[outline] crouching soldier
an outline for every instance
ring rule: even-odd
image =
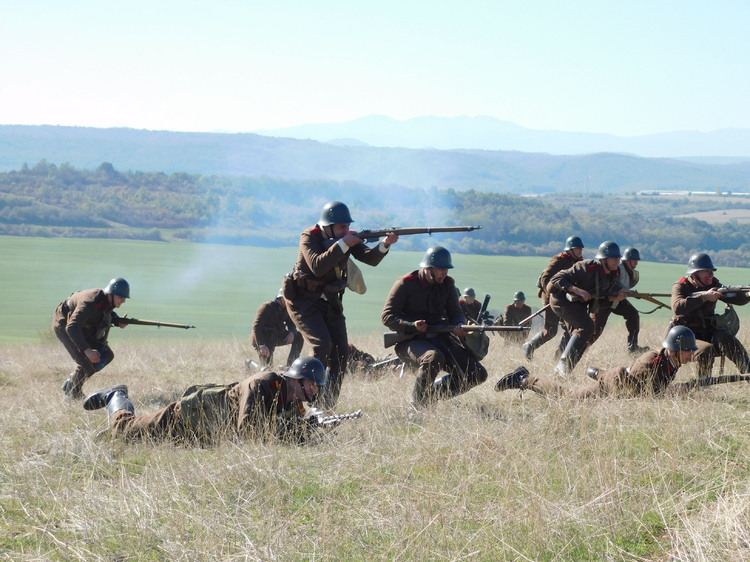
[[[406,364],[417,369],[417,376],[412,395],[412,406],[417,409],[430,404],[438,399],[454,397],[484,382],[488,376],[485,368],[462,343],[460,337],[467,335],[461,326],[467,321],[460,307],[454,281],[447,273],[453,267],[450,252],[444,247],[436,246],[427,250],[419,269],[397,280],[392,287],[380,319],[385,326],[408,337],[395,345],[395,350],[399,358]],[[430,326],[448,324],[456,327],[451,333],[432,333],[428,331]],[[448,371],[444,376],[437,378],[439,371]]]
[[[576,399],[582,399],[606,396],[622,398],[641,395],[684,394],[696,386],[695,382],[682,383],[670,386],[680,366],[693,360],[697,349],[695,334],[688,328],[683,326],[675,326],[669,332],[659,351],[646,351],[630,368],[620,367],[608,370],[588,369],[588,375],[595,380],[591,384],[571,392],[553,379],[531,375],[525,367],[520,367],[500,379],[495,386],[496,392],[510,389],[531,390],[541,395],[566,396]]]
[[[282,374],[270,371],[258,373],[238,383],[226,385],[215,384],[195,385],[187,389],[181,398],[156,412],[136,417],[125,385],[119,385],[93,393],[84,400],[84,409],[93,410],[106,407],[110,417],[110,431],[112,435],[134,440],[170,441],[187,444],[210,444],[219,440],[233,437],[266,439],[271,438],[293,442],[303,442],[310,427],[304,420],[306,410],[302,402],[311,402],[326,383],[326,369],[320,361],[312,357],[303,356],[294,361],[289,370]]]
[[[126,327],[114,310],[122,305],[130,296],[130,285],[124,278],[113,278],[104,289],[90,289],[78,291],[72,294],[58,305],[53,316],[52,325],[55,334],[76,364],[75,369],[61,387],[67,398],[78,399],[83,398],[82,388],[85,381],[95,373],[107,366],[114,358],[114,354],[108,343],[108,335],[111,326]]]

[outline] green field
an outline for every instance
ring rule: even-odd
[[[123,276],[131,283],[132,297],[118,312],[139,318],[197,325],[195,331],[135,326],[113,332],[114,340],[199,340],[246,339],[257,307],[275,296],[284,273],[291,269],[297,254],[296,247],[274,248],[117,240],[7,237],[0,237],[0,286],[2,290],[0,321],[0,344],[40,342],[49,339],[51,315],[58,303],[76,290],[104,286],[114,276]],[[473,286],[480,298],[486,293],[493,295],[489,308],[496,313],[502,310],[517,289],[525,292],[533,309],[539,308],[535,285],[539,273],[548,264],[549,258],[462,255],[455,254],[453,275],[459,287]],[[396,247],[378,268],[362,267],[368,287],[366,295],[346,294],[345,303],[348,325],[353,336],[381,331],[380,312],[393,280],[417,268],[422,252],[402,252]],[[674,281],[685,273],[685,266],[640,262],[642,282],[637,288],[644,292],[669,292]],[[720,268],[718,278],[728,284],[750,283],[750,270],[734,268]],[[644,322],[668,322],[669,312],[661,311],[644,317]],[[640,310],[647,311],[653,308],[649,303],[635,302]],[[586,258],[594,255],[594,248],[586,249]],[[425,248],[435,241],[424,236]],[[612,325],[621,324],[621,319],[613,317]],[[740,308],[741,317],[748,313]]]

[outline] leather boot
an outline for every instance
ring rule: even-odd
[[[565,349],[560,357],[560,361],[556,369],[562,376],[566,376],[572,372],[579,361],[587,344],[578,334],[572,334]]]
[[[80,368],[72,372],[64,383],[62,389],[66,396],[67,397],[76,400],[83,398],[82,387],[87,377],[85,373]]]
[[[535,335],[531,340],[523,344],[523,348],[525,356],[527,360],[532,360],[534,352],[540,345],[540,341],[542,338],[542,334],[540,333]]]
[[[93,410],[102,408],[108,405],[110,401],[116,393],[122,393],[127,399],[128,395],[128,389],[126,385],[118,385],[97,391],[87,396],[83,404],[83,408],[86,410]]]
[[[114,416],[118,412],[122,410],[126,410],[133,414],[134,414],[134,406],[125,393],[117,391],[113,394],[107,404],[107,409],[109,416]]]
[[[438,399],[446,399],[454,397],[462,393],[464,390],[458,378],[451,374],[447,374],[437,379],[436,379],[433,385],[435,394]]]

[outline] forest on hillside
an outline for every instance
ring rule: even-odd
[[[615,240],[622,246],[637,246],[644,260],[685,263],[692,252],[707,251],[723,266],[747,266],[750,256],[750,225],[733,221],[715,225],[679,215],[702,210],[722,209],[722,201],[688,197],[669,200],[634,195],[565,194],[565,204],[554,195],[530,197],[467,190],[406,188],[398,185],[372,186],[351,182],[286,180],[268,177],[208,176],[187,173],[121,172],[106,162],[92,170],[77,169],[66,163],[58,165],[43,160],[32,166],[0,174],[0,235],[114,238],[225,243],[271,247],[296,245],[301,231],[315,223],[325,202],[340,199],[348,204],[355,220],[354,229],[412,226],[482,225],[482,230],[440,239],[454,251],[466,253],[547,256],[558,252],[568,235],[578,234],[591,249],[604,240]],[[423,250],[424,240],[403,239],[403,249]]]

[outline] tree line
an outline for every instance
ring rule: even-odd
[[[43,160],[31,167],[0,174],[0,235],[55,236],[190,241],[265,246],[296,246],[300,231],[315,223],[324,204],[330,200],[346,201],[356,221],[354,229],[408,226],[482,225],[482,229],[468,234],[457,233],[442,239],[457,253],[547,256],[559,252],[565,239],[572,234],[580,235],[590,249],[605,240],[615,240],[622,246],[636,246],[645,260],[684,263],[692,252],[707,251],[724,266],[745,266],[750,256],[750,225],[733,221],[717,224],[677,216],[698,210],[721,209],[721,202],[684,197],[684,201],[662,200],[634,195],[572,194],[531,197],[478,191],[429,188],[408,188],[397,185],[371,186],[348,181],[310,180],[289,180],[267,177],[205,176],[201,174],[119,171],[107,162],[92,170],[82,170],[65,163],[58,166]],[[424,242],[413,238],[403,240],[402,248],[422,250]]]

